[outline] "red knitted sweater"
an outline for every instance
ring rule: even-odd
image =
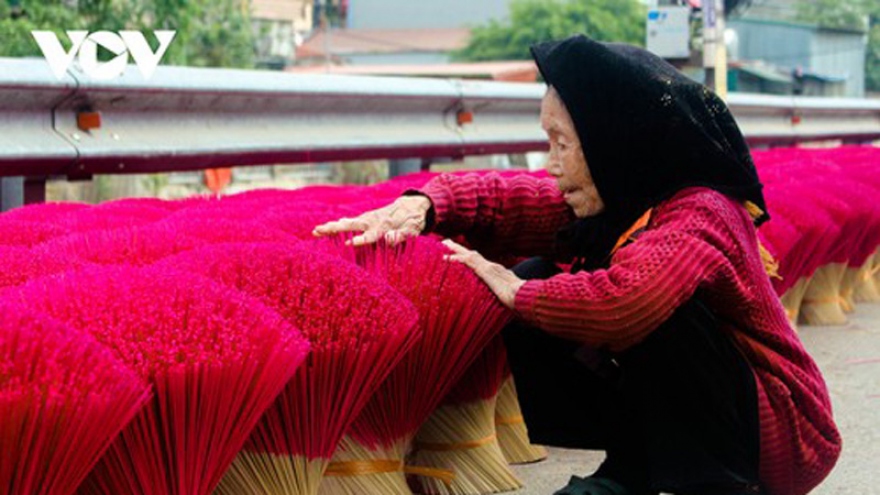
[[[622,350],[643,340],[697,291],[733,337],[753,369],[757,385],[761,435],[760,480],[771,495],[804,495],[828,475],[840,452],[841,440],[833,421],[828,390],[817,367],[794,332],[764,270],[752,221],[745,208],[722,194],[706,188],[688,188],[655,207],[648,227],[635,241],[614,253],[609,269],[558,275],[546,280],[528,280],[516,294],[515,309],[523,319],[550,333],[594,346]],[[464,234],[475,246],[499,246],[513,254],[524,256],[551,255],[557,229],[574,219],[552,179],[539,179],[526,175],[509,178],[493,175],[438,176],[421,190],[433,201],[439,233]]]

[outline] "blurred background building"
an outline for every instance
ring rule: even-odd
[[[318,29],[297,50],[297,67],[291,68],[292,72],[382,75],[396,75],[474,78],[534,82],[538,72],[530,61],[497,61],[477,64],[454,60],[454,53],[465,48],[470,40],[472,27],[508,18],[508,0],[487,0],[476,2],[465,0],[451,0],[444,2],[416,2],[405,0],[351,0],[345,10],[344,29]]]
[[[657,8],[678,8],[686,37],[674,63],[697,80],[703,80],[701,30],[703,0],[461,0],[427,1],[405,0],[219,0],[192,2],[149,0],[115,0],[111,2],[68,0],[0,0],[0,56],[41,56],[29,32],[34,29],[142,30],[175,29],[179,34],[162,60],[171,65],[271,69],[291,72],[423,77],[449,77],[535,82],[539,75],[528,54],[529,44],[581,32],[598,39],[648,45]],[[728,89],[735,92],[860,97],[880,92],[880,0],[722,0],[727,7],[725,38],[729,62]],[[227,192],[270,184],[288,187],[327,181],[363,182],[382,180],[387,174],[387,163],[243,167],[232,171]],[[96,201],[126,195],[181,196],[205,185],[201,172],[143,177],[103,177],[71,187],[91,191],[86,197],[64,197]],[[502,164],[525,164],[523,157],[491,158]]]
[[[256,65],[261,68],[282,69],[294,63],[296,48],[313,30],[315,21],[314,15],[313,0],[252,0],[250,7],[251,20],[255,35],[255,47]]]
[[[537,74],[527,61],[515,63],[509,60],[493,61],[485,65],[472,66],[459,55],[473,39],[472,30],[488,24],[510,22],[512,4],[510,0],[427,2],[415,2],[404,0],[351,0],[344,9],[345,16],[339,24],[345,28],[320,27],[313,32],[296,51],[296,66],[289,70],[300,72],[322,72],[348,74],[403,75],[486,78],[510,80],[533,80]],[[782,94],[861,97],[865,95],[866,59],[868,52],[868,20],[866,15],[863,27],[830,27],[804,21],[804,0],[752,0],[741,2],[729,2],[736,7],[729,14],[726,37],[730,67],[728,83],[730,91]],[[656,0],[640,2],[648,7],[675,5],[691,10],[691,23],[699,22],[699,0]],[[701,67],[698,53],[683,68],[698,79]],[[698,41],[691,46],[692,51],[699,52],[700,47]],[[553,6],[557,8],[566,2],[555,2]],[[528,58],[524,50],[519,58]]]
[[[743,15],[729,20],[728,26],[733,32],[728,47],[731,69],[728,83],[731,91],[783,94],[799,94],[815,96],[832,96],[863,97],[865,93],[866,59],[868,47],[867,22],[864,28],[832,28],[798,21],[797,0],[763,0],[746,9]]]

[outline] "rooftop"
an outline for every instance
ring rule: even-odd
[[[532,61],[497,61],[495,62],[462,63],[414,65],[365,65],[295,66],[287,68],[287,72],[317,74],[371,75],[378,76],[452,77],[459,78],[470,78],[489,79],[514,82],[535,82],[538,74],[537,68]]]
[[[292,21],[303,16],[304,18],[302,9],[306,6],[311,9],[311,4],[306,2],[306,0],[251,0],[251,17],[258,19],[263,19],[279,21]]]
[[[466,28],[445,28],[441,29],[333,29],[328,33],[319,30],[297,49],[297,59],[320,58],[325,57],[325,49],[335,55],[373,54],[411,52],[447,52],[465,47],[470,37],[470,30]]]

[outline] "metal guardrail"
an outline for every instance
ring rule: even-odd
[[[538,85],[518,85],[473,81],[297,75],[276,72],[165,67],[159,67],[153,77],[145,82],[132,65],[121,78],[107,82],[93,81],[72,69],[64,81],[56,80],[43,60],[0,59],[0,175],[67,175],[73,177],[104,173],[157,172],[252,164],[314,162],[375,158],[454,157],[475,154],[508,153],[545,148],[545,139],[538,126],[538,103],[543,92]],[[101,112],[101,128],[85,132],[77,127],[77,113],[84,110]]]
[[[60,82],[52,75],[44,59],[0,59],[0,176],[48,176],[87,177],[93,174],[175,171],[250,164],[313,162],[377,158],[429,158],[542,150],[547,147],[538,120],[543,85],[533,84],[381,77],[296,75],[269,71],[159,67],[151,79],[145,81],[133,65],[115,81],[93,81],[73,67]],[[821,139],[856,141],[880,139],[880,101],[848,99],[731,94],[728,103],[751,144],[780,144]],[[100,111],[101,128],[85,131],[76,126],[80,111]]]
[[[776,96],[767,95],[731,93],[727,102],[747,140],[753,145],[758,144],[787,145],[799,142],[826,140],[839,140],[852,143],[880,140],[880,100],[845,98]]]

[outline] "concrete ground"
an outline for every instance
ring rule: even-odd
[[[812,494],[817,495],[868,495],[880,493],[880,304],[859,304],[848,325],[841,327],[801,327],[799,331],[802,339],[822,370],[831,392],[835,416],[844,441],[843,453],[832,473]],[[550,448],[550,457],[543,462],[514,467],[526,486],[513,494],[518,495],[549,495],[564,485],[572,474],[584,475],[592,472],[604,458],[604,453]]]

